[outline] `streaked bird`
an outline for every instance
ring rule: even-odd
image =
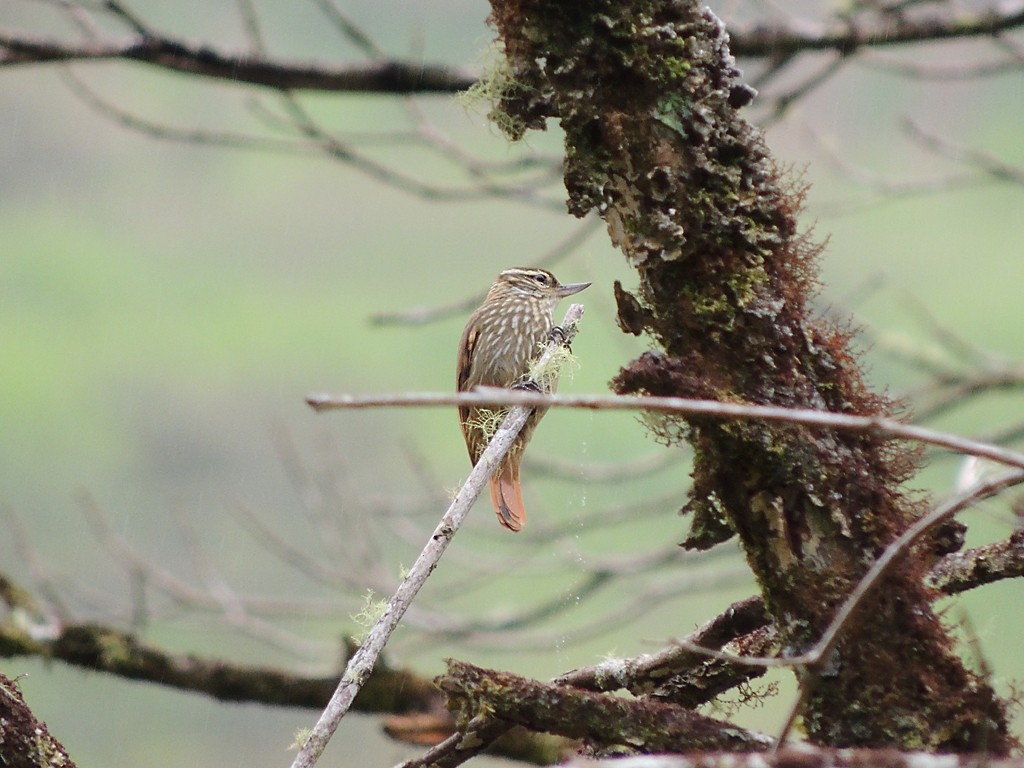
[[[459,344],[456,377],[457,391],[468,391],[479,385],[510,388],[523,381],[533,361],[537,358],[553,327],[552,313],[560,299],[574,294],[590,286],[590,282],[561,285],[550,271],[537,268],[512,268],[502,272],[490,288],[482,305],[470,315]],[[528,420],[506,456],[489,481],[491,499],[500,523],[513,532],[520,531],[526,520],[519,478],[521,455],[544,411],[537,408]],[[471,461],[476,463],[500,422],[492,411],[470,407],[459,407],[459,417]]]

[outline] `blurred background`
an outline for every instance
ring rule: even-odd
[[[380,393],[453,389],[456,344],[473,301],[506,266],[548,265],[563,282],[591,281],[582,331],[573,347],[580,367],[560,391],[594,394],[648,344],[616,329],[612,282],[635,286],[635,278],[598,224],[566,216],[556,168],[562,142],[556,124],[513,147],[485,120],[487,106],[469,98],[302,94],[290,105],[273,93],[121,63],[15,66],[0,71],[0,506],[5,510],[0,565],[25,585],[58,587],[70,615],[131,628],[168,650],[331,675],[368,590],[386,598],[470,468],[452,409],[312,413],[302,399],[311,392]],[[1012,385],[931,414],[938,373],[1021,368],[1022,177],[995,173],[982,159],[1023,168],[1021,69],[976,70],[994,56],[991,42],[975,41],[867,51],[814,84],[828,54],[809,57],[767,83],[750,111],[779,161],[810,185],[804,221],[827,244],[819,308],[858,325],[870,381],[930,416],[929,425],[982,438],[1021,422],[1021,398]],[[541,678],[612,656],[654,651],[756,589],[731,544],[697,558],[678,549],[688,469],[686,454],[656,445],[634,415],[550,412],[532,443],[523,483],[531,525],[521,536],[506,535],[481,501],[387,654],[390,662],[436,675],[448,655]],[[2,665],[80,765],[285,765],[295,729],[313,725],[315,712],[238,705],[17,658]],[[387,56],[480,71],[493,55],[485,2],[466,0],[413,4],[358,0],[343,7]],[[973,651],[990,664],[1003,691],[1023,673],[1018,583],[1003,582],[948,602],[948,622],[970,618]],[[361,62],[367,55],[329,23],[317,3],[254,2],[264,45],[274,58]],[[247,50],[253,42],[236,2],[134,0],[130,8],[155,29],[224,50]],[[381,737],[376,718],[348,717],[327,754],[338,765],[390,765],[417,752]],[[55,3],[6,0],[0,8],[0,28],[68,38],[76,33]],[[831,11],[814,3],[713,3],[728,24],[805,19]],[[1017,521],[1002,502],[991,502],[970,515],[970,546],[1007,535]],[[953,490],[965,466],[955,457],[930,454],[916,486],[939,497]],[[297,113],[366,159],[359,167],[296,137]],[[754,728],[776,728],[790,701],[786,693],[739,717]],[[461,304],[424,324],[378,316]],[[470,155],[503,191],[485,190],[468,168]],[[160,138],[152,126],[203,135]],[[755,83],[764,63],[739,61]],[[211,597],[189,600],[189,586]],[[777,99],[799,94],[784,111]]]

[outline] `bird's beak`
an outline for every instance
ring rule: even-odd
[[[564,285],[560,285],[557,289],[557,295],[562,298],[578,293],[591,285],[591,282],[586,282],[582,283],[577,283]]]

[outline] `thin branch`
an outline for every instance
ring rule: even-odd
[[[887,56],[876,51],[872,51],[860,59],[861,65],[869,69],[884,72],[919,81],[934,81],[944,84],[952,82],[978,79],[1019,72],[1023,65],[1019,58],[1013,57],[998,61],[967,63],[960,61],[953,63],[934,64],[910,63],[899,58]]]
[[[486,715],[478,715],[470,720],[466,726],[430,749],[423,755],[400,764],[397,768],[454,768],[485,751],[497,740],[513,728],[512,724]]]
[[[285,91],[400,93],[450,93],[465,90],[474,84],[476,77],[467,71],[443,65],[398,61],[376,61],[359,64],[323,65],[272,58],[244,53],[226,53],[207,46],[164,36],[145,34],[122,40],[72,42],[36,37],[11,29],[0,29],[0,67],[43,63],[123,60],[141,63],[165,70],[206,77],[236,84],[254,85]]]
[[[426,199],[454,201],[478,200],[482,195],[528,202],[539,207],[562,210],[563,203],[538,197],[527,184],[505,185],[487,181],[481,181],[465,187],[445,187],[422,181],[411,175],[374,160],[366,155],[357,153],[350,144],[323,129],[292,93],[284,92],[280,97],[291,121],[291,127],[315,145],[320,152],[334,159],[344,163],[378,181],[401,189]]]
[[[267,50],[259,17],[252,0],[236,0],[250,48],[250,52],[255,55],[266,56]]]
[[[839,72],[842,67],[849,62],[853,54],[842,53],[836,56],[818,71],[805,78],[800,84],[772,99],[773,108],[771,114],[764,122],[765,126],[769,126],[783,118],[793,104],[803,99],[810,93],[818,88]]]
[[[284,672],[270,667],[259,667],[202,659],[192,654],[174,654],[142,642],[132,635],[113,628],[90,623],[65,625],[54,638],[34,639],[18,628],[7,624],[0,625],[0,648],[4,657],[31,656],[58,661],[94,672],[106,672],[122,678],[151,682],[161,686],[205,694],[221,701],[249,702],[292,707],[319,708],[328,697],[334,683],[334,677],[307,677]],[[359,712],[391,712],[430,708],[436,701],[436,690],[429,680],[410,671],[394,669],[382,664],[366,681],[367,686],[357,705]]]
[[[89,39],[79,42],[37,37],[12,29],[0,29],[0,67],[39,63],[114,60],[137,61],[157,68],[281,90],[314,90],[323,92],[448,93],[466,90],[476,82],[474,74],[449,66],[380,59],[378,47],[327,0],[313,0],[341,32],[375,60],[365,64],[341,66],[230,53],[157,33],[115,1],[103,4],[106,11],[118,17],[135,32],[135,36],[121,40]],[[875,23],[853,23],[845,19],[813,27],[803,23],[730,28],[732,52],[737,56],[777,59],[801,52],[831,50],[847,53],[862,47],[884,47],[941,40],[993,37],[1024,26],[1024,4],[1018,0],[975,12],[936,14],[923,18],[887,17]]]
[[[777,57],[792,53],[832,50],[848,53],[860,47],[885,47],[933,41],[979,37],[991,37],[1003,32],[1024,26],[1024,3],[1018,2],[995,4],[984,10],[973,12],[938,14],[916,19],[900,18],[895,22],[890,17],[874,24],[866,23],[854,24],[844,20],[835,21],[829,25],[789,25],[745,27],[738,25],[730,27],[731,51],[737,57]]]
[[[653,654],[647,654],[632,658],[608,660],[599,664],[570,671],[556,678],[555,683],[596,691],[614,691],[622,688],[636,695],[648,693],[653,686],[666,682],[671,676],[692,668],[706,657],[706,653],[690,651],[684,644],[698,646],[704,651],[720,649],[729,642],[768,625],[770,620],[760,597],[749,597],[732,605],[721,614],[699,628],[685,639]],[[749,679],[750,673],[745,669],[742,679]]]
[[[374,59],[383,59],[385,54],[382,48],[346,14],[339,9],[332,0],[311,0],[320,10],[325,17],[334,25],[341,35],[352,43],[367,56]]]
[[[937,525],[966,508],[1005,489],[1024,482],[1024,470],[1015,470],[986,481],[980,482],[963,493],[956,496],[919,519],[890,544],[860,580],[855,589],[851,592],[811,651],[787,661],[810,667],[816,667],[829,658],[840,638],[842,632],[867,595],[879,584],[900,556]],[[820,675],[816,674],[804,680],[798,697],[777,740],[779,747],[784,743]]]
[[[927,130],[912,120],[905,120],[904,126],[908,133],[922,144],[926,149],[974,167],[994,179],[1019,185],[1024,185],[1024,168],[1012,165],[991,154],[957,144]]]
[[[364,642],[350,660],[333,696],[294,760],[291,768],[310,768],[316,763],[365,680],[371,673],[388,640],[428,577],[433,571],[484,486],[510,448],[532,411],[530,406],[512,408],[481,455],[463,486],[457,494],[421,553],[393,595],[383,613],[369,632]],[[571,341],[583,312],[582,305],[572,304],[563,319],[564,344]],[[543,364],[562,346],[562,340],[551,340],[538,363]]]
[[[152,120],[126,110],[106,99],[68,68],[60,75],[73,95],[98,114],[127,128],[154,139],[199,145],[299,155],[307,155],[320,152],[319,147],[305,140],[253,135],[229,131],[219,131],[200,128],[175,126]]]
[[[1024,529],[1017,529],[1008,539],[946,555],[934,566],[926,581],[928,585],[951,595],[1003,579],[1024,576]]]
[[[340,409],[382,407],[435,407],[469,405],[480,407],[507,407],[511,406],[548,407],[618,411],[647,411],[721,420],[751,419],[854,432],[865,432],[881,436],[911,440],[942,447],[958,453],[978,456],[1024,470],[1024,454],[956,435],[904,423],[895,419],[878,416],[856,416],[812,409],[793,408],[670,397],[599,395],[557,395],[521,392],[479,387],[472,392],[452,393],[412,393],[385,395],[342,395],[312,394],[305,399],[314,410],[321,411]]]
[[[581,738],[602,748],[622,744],[645,751],[688,751],[692,750],[761,751],[773,745],[770,738],[727,722],[701,715],[686,707],[651,700],[631,699],[528,679],[509,673],[485,669],[449,658],[447,672],[435,681],[448,698],[448,706],[464,714],[485,711],[500,719],[571,738]]]
[[[150,36],[153,32],[143,20],[118,0],[103,0],[100,5],[138,34],[144,37]]]

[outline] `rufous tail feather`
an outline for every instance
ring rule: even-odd
[[[489,485],[491,498],[499,521],[501,525],[513,532],[519,532],[522,528],[526,521],[526,517],[518,475],[518,468],[506,466],[490,478]]]

